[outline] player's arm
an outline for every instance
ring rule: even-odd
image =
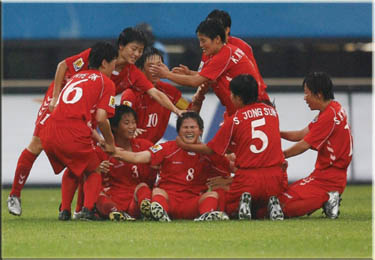
[[[178,146],[187,151],[194,152],[198,153],[203,154],[209,155],[214,153],[214,151],[204,143],[194,144],[188,144],[183,141],[178,135],[176,138],[176,142]]]
[[[65,61],[66,60],[64,60],[60,62],[57,67],[54,80],[53,95],[52,99],[49,105],[49,110],[52,112],[56,105],[59,95],[61,91],[63,82],[64,80],[65,74],[68,69],[68,67]]]
[[[134,152],[126,151],[120,148],[116,147],[116,150],[113,156],[114,157],[117,159],[127,162],[136,164],[137,163],[143,163],[145,164],[151,162],[151,155],[150,151],[147,150],[139,152]]]
[[[156,88],[152,88],[148,90],[147,93],[149,95],[153,98],[160,104],[164,107],[168,109],[176,114],[180,116],[184,111],[181,110],[174,106],[170,99],[162,92]]]
[[[99,108],[98,108],[96,112],[96,121],[98,122],[98,126],[103,136],[105,141],[105,145],[103,148],[104,151],[108,153],[114,153],[115,151],[114,138],[112,134],[110,125],[109,121],[107,117],[107,111],[103,109]]]
[[[283,151],[285,158],[287,158],[295,156],[304,152],[310,148],[311,147],[310,144],[303,140],[300,141],[289,148]]]
[[[193,87],[197,88],[202,84],[208,80],[208,78],[206,78],[197,73],[192,75],[186,75],[174,73],[170,71],[166,65],[163,64],[159,66],[153,65],[151,66],[150,70],[153,75],[157,75],[158,77],[167,79],[172,81],[180,85]]]
[[[282,138],[286,140],[296,142],[301,141],[304,137],[309,131],[309,128],[307,127],[303,128],[305,129],[294,131],[280,131],[281,138]]]
[[[172,68],[172,72],[175,73],[185,75],[194,75],[199,73],[196,71],[191,70],[186,66],[181,64],[177,67]]]

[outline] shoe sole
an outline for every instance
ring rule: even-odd
[[[151,202],[148,200],[144,200],[141,202],[140,209],[140,210],[142,214],[145,218],[151,218]]]
[[[151,213],[154,219],[160,221],[164,222],[168,222],[172,221],[165,215],[165,212],[162,206],[158,203],[153,202],[152,204],[151,202]]]
[[[238,212],[239,220],[250,220],[251,218],[251,210],[250,206],[251,202],[251,195],[248,193],[246,193],[241,195],[239,213]],[[246,210],[244,209],[245,208],[240,206],[244,205],[246,206]]]
[[[281,208],[278,198],[274,197],[270,199],[268,207],[269,211],[269,216],[270,220],[284,220],[284,215]]]

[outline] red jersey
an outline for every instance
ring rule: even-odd
[[[334,167],[346,170],[352,159],[352,137],[346,113],[340,104],[336,101],[331,101],[327,108],[316,117],[309,125],[309,132],[304,138],[305,141],[310,144],[312,148],[318,151],[317,160],[315,166],[316,169],[324,169],[330,167]]]
[[[141,93],[145,93],[146,92],[153,87],[152,83],[148,80],[141,70],[140,70],[133,64],[126,64],[123,69],[119,72],[116,71],[112,72],[111,78],[115,84],[116,86],[116,95],[123,92],[125,90],[129,88],[133,88],[136,91]]]
[[[199,74],[204,77],[216,82],[217,83],[212,85],[213,90],[221,102],[226,108],[227,112],[229,116],[233,114],[236,110],[230,98],[230,92],[229,85],[231,80],[235,77],[241,74],[248,74],[252,75],[257,82],[260,87],[260,78],[257,73],[254,65],[240,48],[230,44],[225,44],[218,53],[208,58]]]
[[[257,63],[253,54],[253,51],[251,46],[241,39],[236,37],[230,36],[228,36],[228,43],[238,47],[243,51],[254,65],[257,74],[260,80],[259,91],[259,95],[258,100],[263,100],[261,101],[269,100],[269,98],[266,92],[266,88],[267,88],[266,84],[264,82],[259,70]]]
[[[280,165],[284,159],[281,146],[281,140],[279,128],[279,119],[276,110],[272,107],[263,103],[253,103],[237,110],[233,116],[225,119],[223,124],[214,137],[207,145],[218,154],[223,155],[230,144],[234,143],[234,152],[236,156],[235,164],[238,169],[262,168]]]
[[[110,169],[109,173],[103,174],[102,173],[103,187],[107,192],[110,188],[112,192],[118,190],[123,191],[124,189],[133,191],[138,184],[142,182],[147,183],[151,188],[156,178],[156,171],[150,168],[150,166],[146,164],[133,164],[121,161],[111,157],[103,151],[101,156],[103,160],[109,160],[113,165]],[[131,139],[131,146],[133,152],[138,152],[146,150],[153,145],[149,140],[143,139],[135,138],[137,139]]]
[[[50,118],[56,121],[68,121],[84,123],[89,131],[88,135],[91,135],[91,124],[93,112],[100,108],[106,110],[108,114],[108,117],[112,117],[114,114],[115,98],[114,100],[115,91],[115,87],[113,82],[108,77],[97,70],[87,70],[76,74],[72,78],[64,87],[61,92],[58,100],[58,104],[52,113]]]
[[[143,129],[148,130],[137,137],[150,140],[151,142],[156,143],[162,138],[167,128],[171,112],[171,111],[163,107],[146,93],[138,93],[132,89],[128,89],[123,92],[121,99],[121,104],[127,105],[133,108],[137,114],[137,127]],[[170,84],[165,82],[160,81],[156,84],[156,88],[165,93],[174,105],[178,102],[181,97],[181,92],[174,87]]]
[[[151,155],[151,165],[160,165],[160,179],[158,185],[160,188],[177,192],[187,192],[199,195],[207,190],[206,182],[208,177],[216,175],[229,176],[230,172],[228,160],[223,156],[214,155],[212,156],[207,156],[196,153],[185,151],[178,146],[175,141],[168,141],[168,142],[150,147]]]

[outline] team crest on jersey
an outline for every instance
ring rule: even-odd
[[[155,145],[149,148],[153,153],[159,152],[158,151],[162,150],[162,146],[160,145]]]
[[[79,59],[74,62],[73,61],[73,66],[75,71],[79,71],[84,65],[85,64],[82,58],[79,58]]]
[[[115,108],[115,104],[116,100],[115,102],[115,97],[113,96],[110,97],[109,105],[110,107]]]
[[[127,106],[132,107],[132,102],[128,101],[124,100],[126,101],[123,101],[123,105]]]

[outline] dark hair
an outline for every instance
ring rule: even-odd
[[[130,27],[126,28],[120,33],[120,34],[117,41],[117,46],[119,49],[119,46],[125,46],[130,43],[135,42],[142,44],[145,46],[147,46],[147,41],[145,36],[143,32],[137,29]]]
[[[148,58],[152,56],[157,55],[160,57],[162,62],[164,62],[163,56],[161,52],[161,51],[156,48],[152,47],[146,47],[141,57],[137,60],[135,64],[138,68],[143,69],[144,67],[144,65]]]
[[[117,50],[115,49],[113,45],[107,42],[98,42],[92,46],[91,49],[89,56],[89,68],[92,69],[98,69],[101,65],[104,59],[108,62],[110,62],[116,58],[117,58],[118,54]]]
[[[258,85],[256,81],[251,75],[247,74],[241,74],[232,79],[230,83],[230,89],[233,94],[240,97],[244,104],[250,104],[256,102],[258,98]]]
[[[197,123],[199,127],[199,129],[203,131],[204,127],[204,123],[203,120],[197,112],[191,111],[190,111],[183,113],[182,116],[179,116],[176,123],[176,129],[178,134],[184,120],[190,118],[194,119]]]
[[[324,100],[327,100],[334,99],[333,86],[333,84],[328,74],[324,72],[310,72],[305,78],[302,85],[303,89],[305,85],[306,85],[309,90],[314,94],[316,95],[320,92],[323,96]]]
[[[137,115],[135,111],[130,107],[125,105],[116,105],[115,110],[115,115],[111,118],[109,118],[110,124],[113,132],[113,128],[117,128],[124,114],[132,114],[134,117],[136,121],[137,119]]]
[[[151,25],[150,25],[147,23],[142,23],[138,24],[133,28],[142,32],[143,32],[144,35],[147,42],[147,46],[152,46],[154,44],[155,40],[155,36],[153,34]]]
[[[225,28],[229,27],[230,29],[231,27],[231,18],[228,12],[221,10],[216,9],[212,11],[208,14],[208,15],[206,19],[207,20],[215,19],[219,21],[223,26]]]
[[[222,42],[225,43],[226,39],[225,31],[223,26],[219,21],[215,20],[203,20],[198,26],[196,30],[196,33],[198,33],[202,34],[206,36],[212,40],[218,36],[220,36]]]

